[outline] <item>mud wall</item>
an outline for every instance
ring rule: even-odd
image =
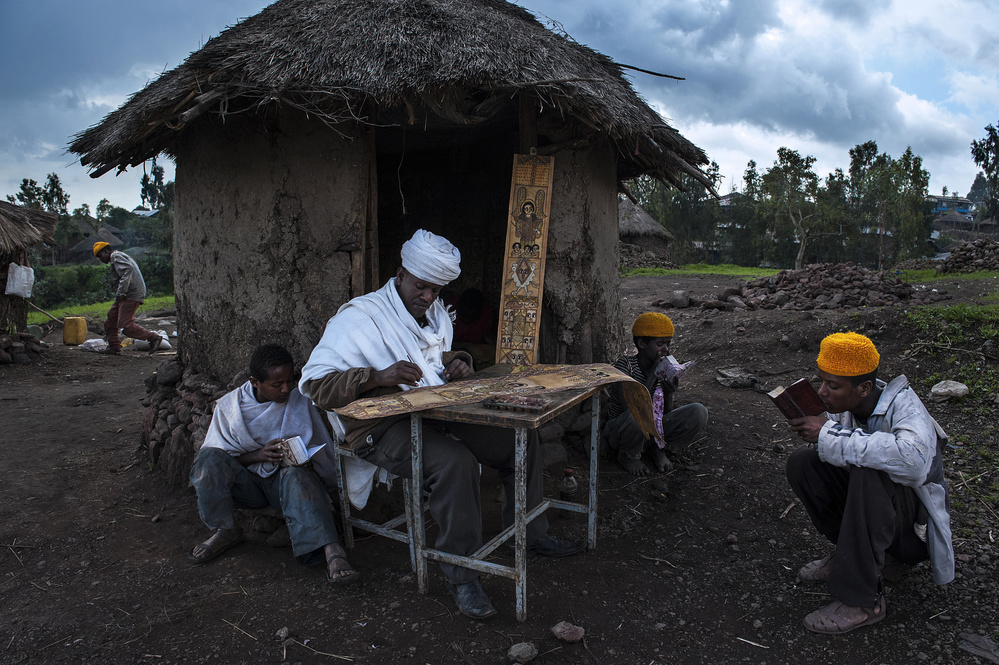
[[[540,339],[540,362],[545,363],[569,363],[614,362],[620,344],[621,314],[619,294],[618,215],[616,164],[610,143],[600,140],[586,150],[554,153],[555,167]]]
[[[238,115],[205,121],[185,132],[177,151],[174,263],[181,359],[185,364],[224,382],[246,366],[249,355],[258,344],[274,342],[284,344],[302,364],[319,338],[326,320],[353,294],[350,281],[352,253],[363,247],[368,185],[368,155],[365,140],[352,140],[295,111],[268,120]]]

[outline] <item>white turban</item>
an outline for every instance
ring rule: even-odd
[[[446,239],[421,228],[415,232],[412,238],[403,244],[401,251],[402,267],[416,278],[436,285],[444,286],[458,277],[460,273],[460,251]]]

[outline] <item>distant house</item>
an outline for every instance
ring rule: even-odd
[[[98,230],[77,244],[72,248],[72,252],[77,255],[88,253],[92,256],[94,244],[101,241],[109,243],[113,249],[119,249],[125,246],[125,243],[106,226],[102,225]]]
[[[926,197],[926,202],[931,205],[931,213],[939,217],[951,213],[956,213],[970,216],[972,211],[972,202],[967,197],[945,196],[933,196],[931,195]]]
[[[618,222],[619,226],[619,238],[622,243],[637,245],[646,250],[651,250],[665,258],[669,248],[669,244],[674,238],[662,225],[653,218],[642,208],[626,197],[619,202]]]

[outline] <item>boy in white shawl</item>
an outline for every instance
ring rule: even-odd
[[[460,253],[449,241],[421,229],[401,248],[402,267],[380,290],[349,300],[330,321],[304,369],[299,388],[321,408],[329,410],[346,405],[359,398],[458,380],[472,376],[471,359],[465,352],[452,352],[453,322],[439,299],[440,289],[460,274]],[[430,511],[440,528],[436,549],[465,556],[480,548],[482,540],[478,464],[496,468],[507,492],[503,518],[507,525],[513,522],[514,440],[510,429],[426,420],[424,424],[424,471]],[[400,477],[411,477],[411,448],[408,416],[368,420],[339,419],[346,443],[359,457]],[[497,614],[481,584],[478,571],[442,562],[446,585],[462,613],[477,620]],[[580,551],[585,545],[548,536],[546,516],[541,515],[528,524],[528,552],[534,555],[565,556]],[[527,453],[527,487],[528,509],[540,502],[543,493],[539,446],[535,436],[530,436]]]
[[[214,534],[188,553],[194,563],[206,563],[243,541],[242,532],[234,520],[233,508],[259,508],[270,505],[281,509],[288,527],[296,560],[306,566],[326,559],[328,581],[337,584],[351,583],[359,578],[359,573],[352,569],[339,542],[326,488],[320,477],[336,480],[325,450],[315,453],[310,460],[316,471],[308,466],[282,466],[281,440],[299,435],[309,447],[332,442],[314,407],[297,389],[293,357],[279,345],[266,345],[258,348],[250,358],[250,380],[221,398],[216,405],[206,438],[193,463],[190,479],[197,493],[201,518]]]

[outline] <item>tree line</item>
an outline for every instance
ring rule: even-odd
[[[743,175],[743,189],[725,197],[724,206],[696,179],[684,175],[685,191],[670,188],[647,175],[629,182],[629,188],[636,201],[674,236],[670,258],[677,264],[703,262],[784,268],[812,263],[852,261],[878,270],[908,259],[929,256],[938,249],[931,243],[933,216],[927,198],[930,175],[910,146],[897,158],[879,150],[873,139],[851,149],[849,170],[837,169],[822,179],[814,171],[815,158],[786,147],[779,148],[773,165],[761,172],[754,160],[749,161]],[[999,132],[989,124],[986,137],[971,144],[972,157],[981,168],[968,194],[978,220],[993,217],[999,210]],[[718,164],[712,162],[705,172],[716,188],[721,182]]]

